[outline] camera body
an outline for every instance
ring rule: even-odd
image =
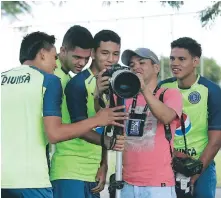
[[[131,98],[135,96],[139,93],[141,85],[140,82],[139,78],[133,73],[125,66],[121,66],[120,64],[113,64],[110,69],[108,69],[104,72],[102,76],[106,76],[110,77],[110,86],[115,94],[121,98]],[[108,94],[108,90],[107,89],[104,93]]]
[[[173,159],[173,168],[175,172],[180,173],[186,176],[186,177],[190,177],[197,174],[200,174],[203,168],[203,163],[199,160],[193,159],[189,157],[185,158],[175,157]]]
[[[110,69],[108,69],[104,72],[102,76],[105,76],[112,77],[113,73],[119,70],[128,70],[128,69],[123,67],[119,64],[116,64],[112,65]]]

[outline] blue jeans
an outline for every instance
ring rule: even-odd
[[[131,185],[125,182],[124,185],[123,189],[121,191],[121,198],[176,198],[175,187],[161,187],[143,186],[137,186]]]
[[[216,190],[216,182],[217,184],[216,175],[215,163],[214,160],[200,176],[196,182],[194,186],[194,197],[197,198],[215,198]]]
[[[53,195],[52,188],[25,188],[23,189],[1,189],[1,197],[4,198],[53,198]]]
[[[86,182],[78,180],[65,179],[61,179],[59,180],[55,180],[51,182],[53,187],[53,190],[54,198],[100,198],[100,194],[99,193],[93,194],[91,191],[91,189],[97,186],[97,183],[95,182]]]

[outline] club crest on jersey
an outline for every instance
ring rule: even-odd
[[[201,97],[200,93],[196,91],[192,92],[191,92],[188,97],[189,102],[193,104],[196,104],[200,101]]]
[[[191,123],[189,117],[189,116],[184,113],[183,112],[183,116],[185,127],[185,135],[189,132],[192,126],[191,127]],[[177,125],[177,127],[175,133],[176,136],[183,136],[183,133],[181,129],[181,123],[180,121]]]

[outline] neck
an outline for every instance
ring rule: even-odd
[[[70,70],[69,68],[68,70],[68,66],[67,68],[64,62],[66,62],[64,60],[60,55],[60,53],[58,56],[61,64],[61,68],[66,72],[68,73]]]
[[[90,69],[94,75],[95,77],[100,71],[97,69],[95,61],[92,61],[90,68]]]
[[[23,65],[26,65],[33,66],[41,70],[43,70],[43,69],[37,61],[33,60],[28,60],[24,62]]]
[[[197,76],[194,72],[193,73],[186,77],[182,79],[177,79],[178,85],[178,87],[182,89],[182,88],[186,89],[184,88],[189,88],[196,82]]]

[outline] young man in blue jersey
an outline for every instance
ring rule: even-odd
[[[187,37],[183,37],[176,40],[171,43],[170,65],[174,77],[160,82],[161,86],[168,87],[178,88],[182,94],[183,98],[184,112],[187,116],[184,117],[185,125],[186,129],[185,133],[188,150],[188,155],[196,159],[200,159],[203,164],[203,170],[201,174],[194,175],[190,180],[193,186],[193,196],[197,198],[215,198],[216,184],[216,173],[214,159],[221,146],[221,90],[219,86],[206,78],[196,74],[196,68],[199,64],[202,51],[201,45],[191,38]],[[184,138],[178,125],[174,142],[174,146],[177,151],[184,151]]]
[[[53,196],[50,182],[48,174],[48,168],[45,153],[45,149],[47,142],[55,143],[75,138],[89,132],[93,128],[100,126],[105,126],[109,124],[115,124],[120,125],[114,121],[125,119],[125,113],[116,113],[115,110],[122,109],[123,107],[102,110],[95,116],[75,124],[62,124],[60,107],[62,98],[62,90],[59,78],[52,74],[56,66],[56,61],[57,57],[56,50],[54,46],[55,40],[55,36],[50,36],[42,32],[35,32],[28,35],[22,40],[20,51],[20,61],[24,65],[2,73],[1,78],[1,84],[2,98],[1,102],[2,108],[2,169],[1,192],[3,198],[17,198],[19,197],[30,198],[34,197],[39,198],[52,198]],[[123,149],[124,138],[122,137],[117,140],[119,149]]]
[[[96,145],[101,143],[100,139],[101,139],[102,128],[96,128],[87,135],[84,135],[74,140],[65,142],[62,146],[64,155],[62,156],[59,168],[57,171],[57,179],[52,181],[53,186],[56,197],[60,197],[67,198],[72,196],[76,198],[89,197],[99,197],[99,193],[104,187],[106,179],[107,167],[107,151]],[[113,64],[118,62],[120,51],[120,37],[114,32],[107,29],[96,34],[94,38],[94,49],[92,53],[92,64],[89,69],[82,71],[69,81],[66,87],[65,92],[68,109],[70,114],[71,122],[78,122],[94,115],[95,115],[94,102],[94,92],[96,85],[96,75],[104,68],[109,67]]]
[[[76,74],[80,72],[85,66],[89,60],[91,55],[91,51],[93,47],[93,37],[88,29],[79,25],[74,25],[68,29],[64,36],[58,57],[57,62],[56,60],[57,67],[53,73],[60,78],[62,86],[63,92],[64,93],[65,88],[67,84],[71,78],[70,72]],[[51,145],[51,151],[52,157],[51,161],[50,174],[51,180],[56,179],[57,171],[57,167],[60,163],[60,153],[62,153],[62,147],[63,143],[59,143],[55,145]],[[63,94],[62,107],[61,105],[62,115],[62,123],[66,124],[71,123],[69,113],[67,109],[66,98],[65,94]],[[47,153],[48,163],[50,164],[49,150],[49,146],[47,146]]]

